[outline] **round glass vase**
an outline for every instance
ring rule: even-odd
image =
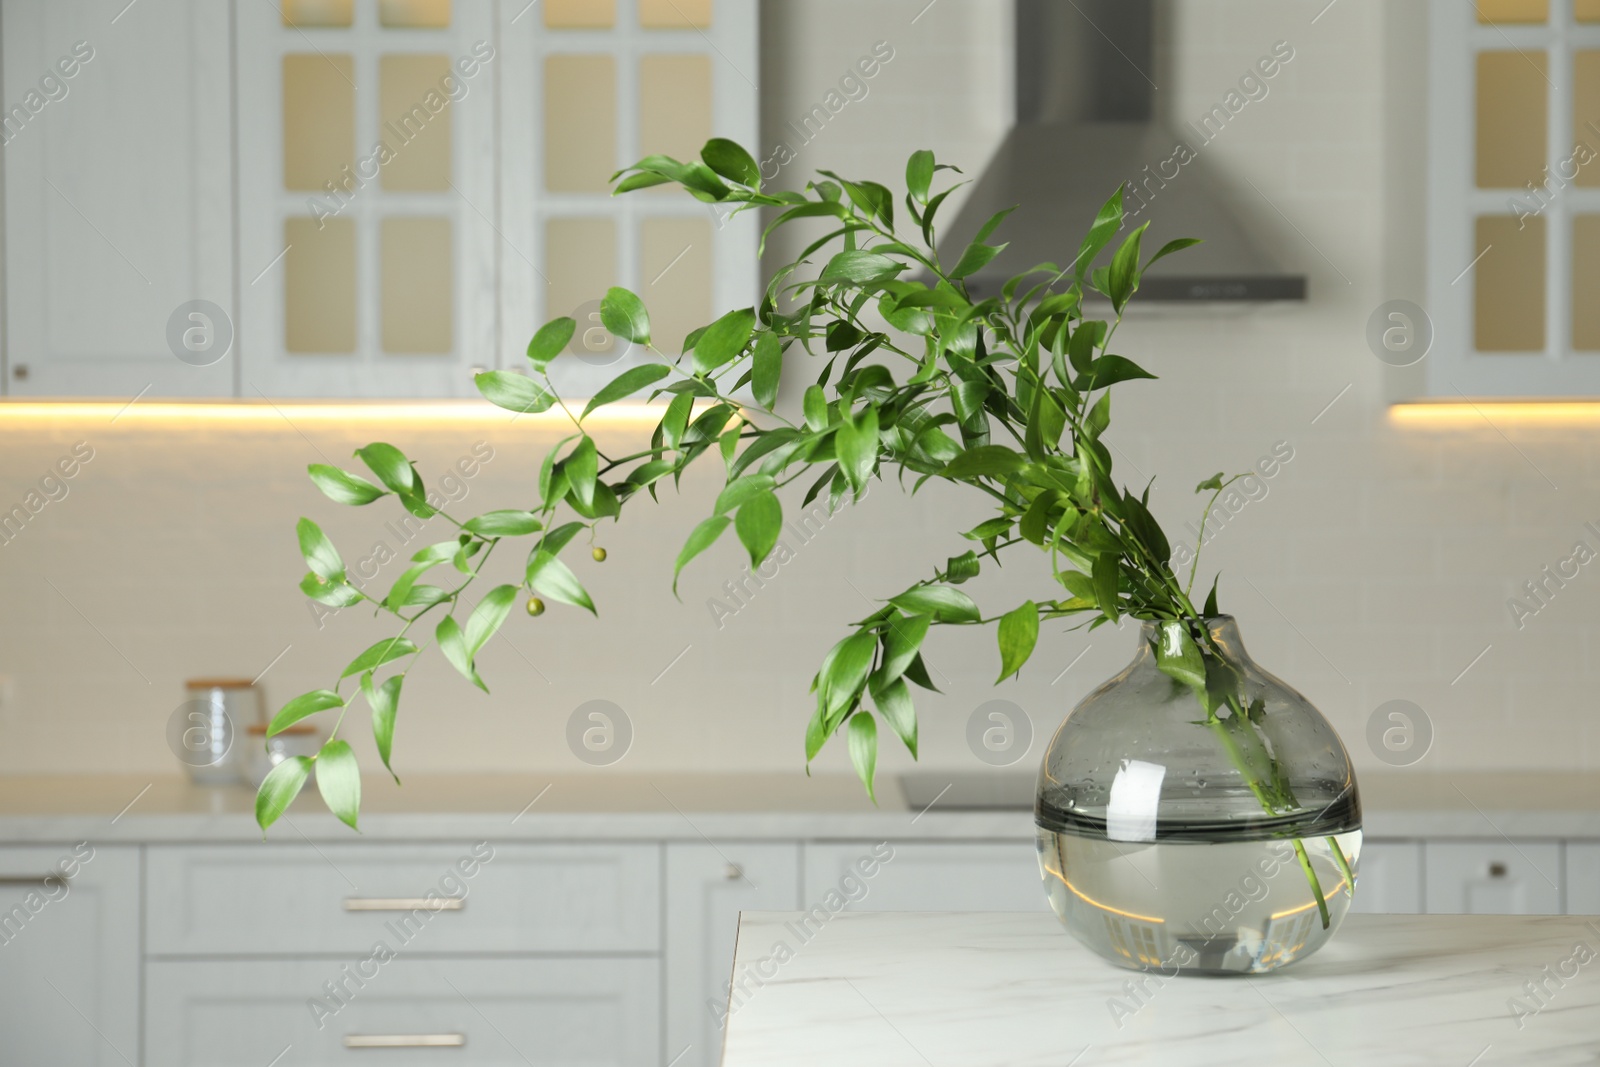
[[[1217,615],[1194,632],[1205,669],[1206,696],[1159,668],[1156,648],[1169,634],[1157,623],[1145,622],[1133,662],[1079,703],[1054,735],[1041,766],[1035,812],[1041,874],[1053,909],[1067,929],[1096,953],[1123,967],[1174,974],[1264,974],[1305,957],[1327,942],[1351,906],[1361,843],[1360,797],[1347,752],[1329,722],[1303,696],[1258,666],[1245,651],[1233,618]]]

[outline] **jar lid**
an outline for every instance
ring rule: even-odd
[[[222,689],[245,689],[254,688],[254,682],[250,680],[231,678],[202,678],[188,680],[184,683],[186,688],[191,690]]]

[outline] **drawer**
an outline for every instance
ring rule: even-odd
[[[147,860],[147,951],[154,955],[289,955],[366,953],[380,939],[408,954],[635,951],[659,951],[660,849],[655,845],[493,845],[479,844],[163,846],[150,848]]]
[[[869,841],[808,844],[804,856],[804,909],[822,906],[833,912],[835,901],[854,911],[1043,911],[1049,909],[1033,840],[982,843],[878,842]]]
[[[1490,841],[1427,842],[1424,846],[1427,913],[1508,914],[1561,914],[1561,846],[1555,842],[1496,840]]]
[[[1365,841],[1360,850],[1357,874],[1357,889],[1352,910],[1359,913],[1400,914],[1417,914],[1423,911],[1422,886],[1422,845],[1417,842],[1389,841]]]
[[[654,959],[413,959],[402,956],[381,963],[365,953],[347,960],[154,961],[146,968],[145,1063],[165,1067],[333,1067],[472,1063],[476,1067],[525,1067],[529,1064],[595,1067],[659,1067],[659,966]],[[411,1042],[383,1047],[382,1040]],[[348,1047],[352,1038],[368,1047]]]

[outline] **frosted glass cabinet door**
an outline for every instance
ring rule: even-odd
[[[796,843],[694,842],[666,846],[666,1042],[660,1062],[680,1067],[714,1067],[719,1062],[723,1030],[721,1017],[728,1007],[728,990],[740,911],[753,910],[792,910],[799,905],[800,846]]]
[[[128,399],[145,390],[152,396],[224,396],[233,394],[237,354],[233,328],[232,155],[229,68],[229,5],[212,0],[171,0],[133,5],[120,13],[99,0],[31,0],[0,5],[0,36],[3,40],[5,305],[6,362],[0,391],[12,396],[93,396]]]
[[[140,884],[137,848],[61,844],[0,848],[0,1061],[8,1067],[121,1067],[138,1062]]]

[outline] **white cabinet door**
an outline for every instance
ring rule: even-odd
[[[140,879],[138,849],[80,844],[0,848],[0,1061],[11,1067],[55,1067],[64,1063],[89,1067],[127,1067],[138,1056]]]
[[[800,845],[722,842],[667,845],[665,950],[666,954],[666,1043],[662,1060],[678,1067],[714,1067],[719,1061],[740,910],[793,910],[800,905]]]
[[[1501,840],[1462,842],[1429,842],[1424,845],[1426,908],[1427,913],[1508,914],[1558,914],[1562,911],[1561,888],[1561,845],[1551,842]]]
[[[1038,865],[1036,845],[1030,839],[987,843],[869,842],[816,843],[806,846],[803,909],[835,911],[835,901],[852,910],[881,911],[1034,911],[1049,910]]]
[[[1422,844],[1415,842],[1366,841],[1360,851],[1356,894],[1352,910],[1359,913],[1398,914],[1417,914],[1423,911],[1422,886]]]
[[[1566,887],[1565,910],[1567,914],[1582,915],[1600,915],[1600,843],[1590,842],[1571,842],[1566,845]]]
[[[480,1067],[659,1067],[659,964],[655,958],[423,960],[403,956],[380,962],[365,954],[293,961],[159,961],[147,965],[145,1063],[157,1067],[318,1067],[368,1062],[401,1064],[468,1063]]]
[[[234,392],[235,355],[227,350],[232,333],[234,285],[229,5],[212,0],[149,0],[124,8],[97,0],[33,1],[3,5],[5,248],[6,393],[16,396],[221,396]]]

